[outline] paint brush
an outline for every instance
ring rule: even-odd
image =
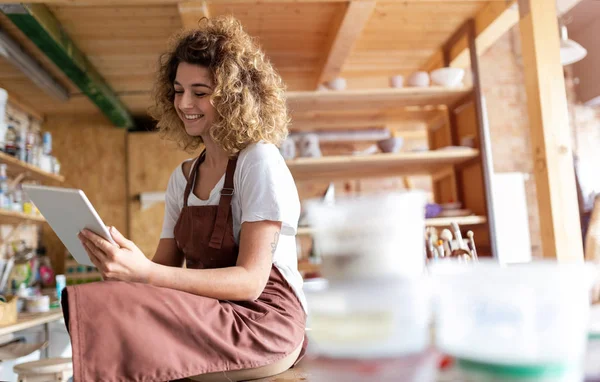
[[[453,249],[452,242],[453,239],[451,231],[447,229],[443,229],[440,236],[443,241],[444,241],[444,245],[447,246],[447,250],[445,256],[450,257]]]
[[[472,254],[473,260],[477,260],[478,258],[477,252],[474,240],[474,234],[470,229],[467,233],[467,237],[469,238],[470,249]]]
[[[442,240],[440,238],[437,242],[437,252],[439,257],[445,257],[444,249],[444,245]]]
[[[457,247],[460,249],[469,249],[465,246],[460,229],[457,223],[455,222],[451,222],[451,227],[454,234],[454,236],[457,242]]]

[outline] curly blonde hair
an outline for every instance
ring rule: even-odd
[[[203,66],[209,69],[213,77],[215,88],[210,100],[217,113],[217,118],[210,131],[210,137],[230,155],[235,155],[250,144],[265,141],[279,146],[288,134],[289,118],[287,112],[285,96],[285,87],[282,80],[264,54],[235,18],[227,16],[210,19],[205,18],[200,21],[198,29],[176,34],[172,48],[161,56],[153,94],[155,104],[149,111],[151,116],[156,120],[161,135],[178,143],[181,148],[189,152],[197,149],[202,142],[202,138],[189,136],[175,109],[174,102],[174,82],[179,63],[184,62]]]

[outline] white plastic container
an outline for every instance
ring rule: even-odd
[[[397,279],[364,280],[349,282],[329,282],[327,287],[316,291],[306,291],[309,312],[307,330],[310,341],[309,353],[334,358],[368,359],[414,355],[424,352],[430,344],[430,325],[431,309],[430,290],[426,278],[401,280]]]
[[[436,344],[440,350],[476,366],[479,372],[502,373],[503,371],[526,370],[529,377],[539,376],[536,380],[546,380],[540,376],[553,372],[552,380],[568,380],[575,374],[580,373],[586,347],[589,311],[589,293],[592,283],[593,268],[583,264],[561,264],[543,261],[509,266],[502,266],[493,261],[481,261],[477,264],[438,263],[431,266],[431,271],[435,287],[435,300]]]
[[[425,262],[424,247],[423,241],[425,224],[424,210],[426,198],[424,193],[416,191],[407,192],[372,194],[368,196],[337,198],[334,204],[321,201],[311,200],[306,202],[307,220],[309,225],[314,227],[315,246],[322,259],[321,268],[324,277],[330,280],[342,280],[384,277],[415,277],[423,274]]]

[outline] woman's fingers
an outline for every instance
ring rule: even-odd
[[[103,251],[104,253],[108,254],[112,254],[118,247],[96,234],[88,230],[84,230],[80,232],[86,238],[96,247]]]
[[[92,249],[88,246],[87,242],[83,241],[82,242],[84,248],[90,259],[96,268],[100,271],[102,270],[103,266],[101,261],[96,255]]]

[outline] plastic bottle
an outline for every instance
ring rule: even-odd
[[[8,166],[5,164],[0,164],[0,209],[10,209],[10,199],[8,193],[8,180],[6,171]]]
[[[8,97],[8,92],[4,89],[0,88],[0,150],[3,151],[5,150],[4,145],[4,138],[6,134],[7,129],[6,116],[6,108]]]
[[[52,136],[50,132],[45,132],[43,135],[43,154],[48,155],[52,154]]]
[[[8,125],[4,139],[4,144],[5,148],[4,151],[8,154],[14,156],[16,156],[17,152],[17,148],[16,144],[17,138],[17,133],[15,129],[12,125]]]

